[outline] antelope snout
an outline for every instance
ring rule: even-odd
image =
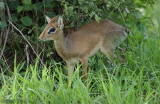
[[[39,35],[38,40],[42,40],[41,35],[40,37]]]
[[[44,40],[44,36],[41,34],[38,38],[38,40]]]
[[[40,35],[38,38],[38,40],[47,41],[47,37],[46,39],[45,37]]]

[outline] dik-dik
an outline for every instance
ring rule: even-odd
[[[120,41],[123,41],[127,36],[128,35],[125,28],[122,26],[111,21],[106,19],[100,20],[99,24],[95,21],[91,22],[92,23],[87,24],[76,31],[66,36],[64,35],[63,30],[64,26],[62,17],[55,17],[51,19],[50,18],[46,16],[46,19],[48,23],[44,30],[39,37],[39,40],[54,40],[54,42],[56,50],[61,57],[62,57],[67,64],[68,70],[69,68],[67,83],[69,83],[69,79],[72,74],[74,69],[74,65],[79,61],[81,62],[83,71],[83,75],[84,79],[87,79],[87,70],[88,58],[93,55],[100,51],[112,62],[112,57],[116,59],[116,55],[114,53],[116,46],[120,45]]]

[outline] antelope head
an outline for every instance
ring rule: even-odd
[[[62,33],[63,33],[63,28],[64,26],[62,17],[54,17],[51,19],[47,16],[45,16],[48,23],[47,25],[41,34],[38,39],[41,40],[45,41],[48,40],[57,40],[58,39],[58,35]]]

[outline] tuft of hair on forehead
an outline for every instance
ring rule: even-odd
[[[53,17],[50,21],[50,23],[57,22],[58,18],[59,17]]]

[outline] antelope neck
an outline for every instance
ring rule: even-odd
[[[57,51],[58,54],[65,60],[66,60],[66,56],[69,56],[67,54],[65,45],[64,40],[65,40],[63,32],[59,34],[58,39],[54,40],[55,47]]]

